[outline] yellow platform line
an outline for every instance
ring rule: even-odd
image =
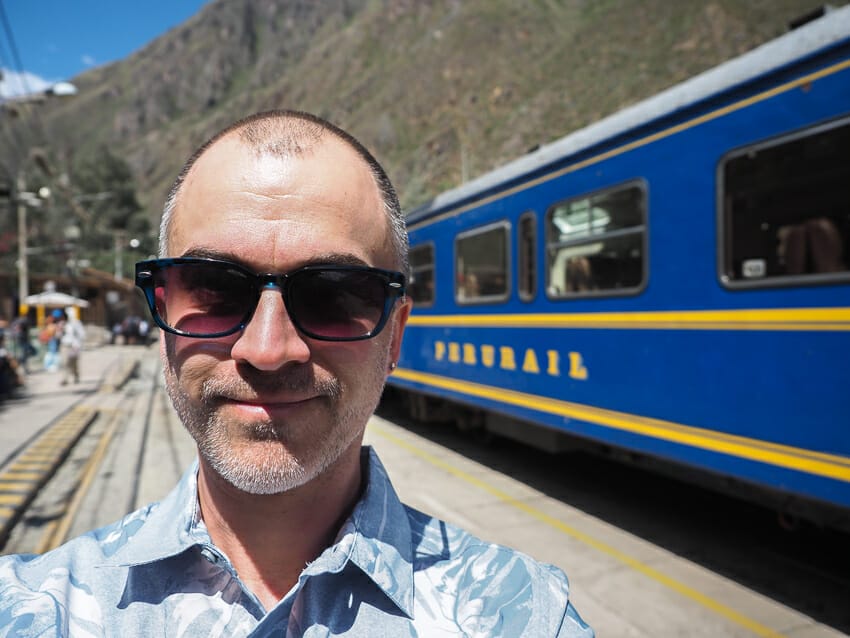
[[[33,480],[40,479],[44,474],[40,472],[24,471],[4,471],[0,478],[4,480]]]
[[[31,489],[34,484],[30,481],[14,481],[16,482],[2,480],[0,476],[0,492],[11,492]]]
[[[97,416],[99,410],[86,406],[77,406],[64,414],[14,459],[0,474],[0,517],[0,538],[6,537],[23,509],[35,496],[40,487],[44,484],[73,444]]]
[[[110,421],[102,435],[97,447],[90,457],[83,470],[80,481],[70,501],[67,505],[61,517],[48,524],[34,553],[40,554],[56,548],[64,542],[85,496],[88,492],[99,468],[105,458],[121,417],[121,412],[115,409],[112,413]]]
[[[513,497],[483,480],[475,477],[397,437],[378,425],[372,420],[369,424],[370,431],[419,458],[467,483],[488,493],[514,508],[549,526],[622,563],[653,580],[761,637],[768,638],[784,638],[783,635],[767,627],[697,590],[655,569],[635,558]]]
[[[24,494],[10,493],[4,493],[0,495],[0,505],[4,505],[19,506],[25,501],[28,495]]]
[[[40,454],[37,456],[25,456],[18,459],[18,463],[22,465],[31,464],[38,465],[55,461],[58,454],[58,450],[52,454]]]

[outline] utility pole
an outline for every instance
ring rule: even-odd
[[[26,205],[23,199],[22,194],[26,191],[23,170],[19,170],[16,182],[17,215],[18,229],[18,268],[19,314],[25,314],[27,310],[26,298],[29,294],[28,278],[27,241],[27,234]]]
[[[16,179],[15,196],[17,207],[18,247],[18,274],[19,314],[26,314],[28,307],[26,299],[29,295],[28,255],[29,253],[28,240],[27,205],[39,206],[50,197],[50,191],[47,187],[43,187],[36,193],[26,191],[26,181],[23,165],[18,170]],[[37,149],[33,149],[30,153],[31,158],[37,156]],[[43,164],[43,158],[38,164]],[[48,172],[44,165],[43,170]]]
[[[114,277],[116,281],[121,281],[123,278],[123,248],[125,241],[125,236],[123,232],[117,231],[113,233],[114,243]]]
[[[25,167],[26,159],[34,159],[48,176],[50,172],[45,157],[31,148],[28,158],[24,153],[18,161],[12,161],[10,166],[0,157],[0,168],[5,168],[10,180],[15,176],[14,199],[17,205],[18,249],[18,276],[19,314],[24,314],[27,310],[26,298],[29,294],[28,247],[26,197],[33,195],[26,191]],[[58,96],[62,97],[75,95],[77,91],[75,86],[66,82],[59,82],[43,92],[4,100],[0,106],[0,117],[4,117],[8,114],[14,117],[21,117],[26,109],[26,104],[40,102],[51,96]],[[15,139],[13,132],[9,137]]]

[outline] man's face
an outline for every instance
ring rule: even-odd
[[[242,332],[219,339],[194,339],[165,334],[162,346],[167,390],[182,420],[198,444],[202,461],[237,488],[250,493],[278,493],[311,481],[345,454],[357,454],[366,422],[377,405],[390,362],[396,359],[409,307],[399,303],[385,329],[374,339],[346,343],[317,341],[301,335],[290,322],[279,290],[265,290],[250,322]],[[305,155],[290,157],[260,155],[232,135],[217,142],[197,162],[184,182],[172,222],[169,246],[170,256],[205,256],[235,261],[258,273],[285,273],[308,264],[344,263],[396,269],[388,237],[388,224],[378,189],[365,163],[345,144],[328,135]]]

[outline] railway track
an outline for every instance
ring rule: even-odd
[[[120,406],[125,396],[124,388],[137,372],[139,360],[136,356],[116,359],[105,372],[95,392],[87,393],[44,426],[10,454],[0,471],[0,547],[5,551],[32,551],[40,553],[59,545],[64,539],[78,500],[90,479],[86,476],[96,469],[122,416]],[[31,538],[37,528],[41,539],[36,543],[29,542],[16,549],[7,546],[15,533]]]

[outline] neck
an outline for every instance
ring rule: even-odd
[[[245,493],[230,485],[209,467],[201,457],[198,479],[198,495],[202,516],[214,544],[228,556],[242,581],[258,598],[267,610],[272,608],[296,583],[304,567],[332,544],[341,526],[359,498],[361,486],[360,454],[359,444],[353,446],[330,468],[307,484],[281,494],[259,495]]]

